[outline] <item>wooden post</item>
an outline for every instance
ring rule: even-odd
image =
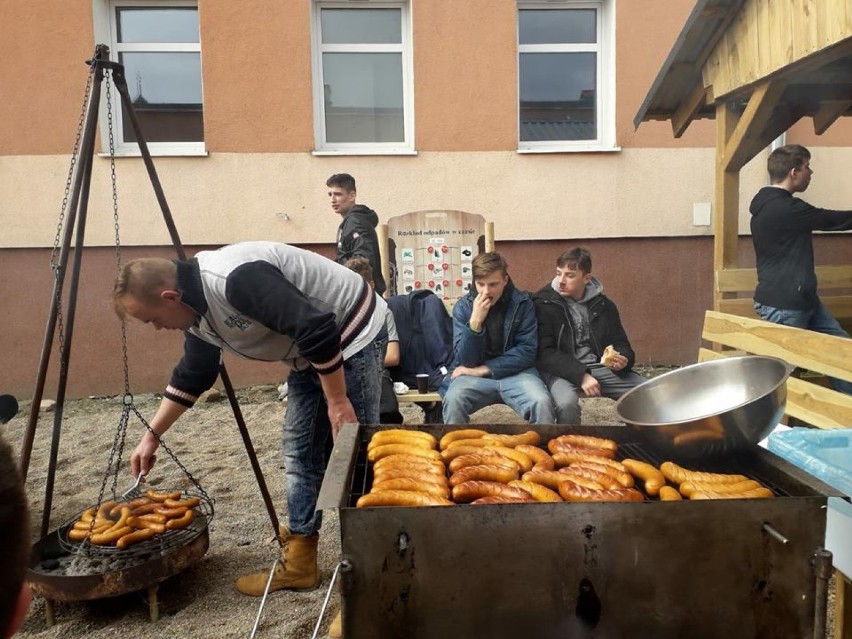
[[[723,269],[736,267],[738,263],[737,243],[738,237],[739,181],[739,169],[727,170],[728,162],[727,151],[729,142],[740,116],[733,111],[730,104],[724,102],[716,106],[716,154],[715,209],[713,217],[714,241],[714,275]],[[719,311],[719,302],[728,295],[719,290],[718,284],[714,283],[714,295],[713,308]],[[714,281],[718,283],[718,277],[714,277]]]

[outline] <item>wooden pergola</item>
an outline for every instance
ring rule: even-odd
[[[811,117],[816,135],[824,133],[839,117],[852,116],[852,2],[845,0],[699,0],[696,5],[634,120],[635,127],[648,120],[671,120],[674,136],[679,138],[694,119],[716,118],[716,179],[713,223],[714,239],[714,310],[753,316],[750,295],[738,298],[738,293],[752,293],[756,284],[756,269],[740,269],[737,249],[740,169],[800,119]],[[816,269],[824,303],[844,324],[852,320],[852,295],[832,294],[852,287],[852,265],[820,266]]]

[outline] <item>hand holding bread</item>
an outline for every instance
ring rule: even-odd
[[[604,350],[600,362],[601,364],[609,368],[616,370],[623,368],[619,359],[623,357],[612,345],[608,345]]]

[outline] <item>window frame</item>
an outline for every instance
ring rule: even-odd
[[[412,29],[410,0],[312,0],[312,10],[311,31],[314,133],[315,141],[314,155],[416,155],[414,143],[414,119]],[[323,53],[373,53],[377,52],[401,53],[402,72],[403,126],[404,139],[400,142],[366,142],[330,143],[326,141],[325,96],[322,67]],[[385,8],[400,9],[401,31],[401,42],[397,44],[321,44],[321,10],[326,9],[381,9]]]
[[[185,6],[192,7],[199,11],[199,0],[93,0],[94,33],[97,41],[107,43],[110,50],[110,60],[118,63],[119,53],[126,52],[153,51],[176,52],[196,52],[201,56],[201,37],[199,24],[199,43],[133,43],[121,44],[117,42],[116,8],[123,6],[149,8]],[[114,143],[114,155],[136,157],[141,155],[138,142],[125,142],[123,136],[123,115],[121,107],[121,98],[113,84],[112,93],[112,104]],[[151,156],[207,156],[205,141],[187,142],[153,142],[145,140]],[[101,93],[99,127],[101,142],[101,155],[109,155],[109,145],[106,95],[105,86]],[[202,119],[204,116],[203,71],[201,81],[202,95]],[[132,79],[127,78],[128,85]]]
[[[615,138],[616,89],[615,62],[615,0],[517,0],[516,28],[517,64],[516,136],[519,153],[588,152],[619,151]],[[593,52],[597,54],[596,75],[597,94],[596,99],[597,138],[587,140],[568,140],[522,141],[520,137],[521,107],[521,73],[520,62],[522,53],[572,53],[576,52]],[[563,10],[567,9],[592,9],[596,11],[596,43],[528,44],[520,44],[520,12],[524,10]]]

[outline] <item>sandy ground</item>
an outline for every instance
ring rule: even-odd
[[[151,624],[145,591],[89,602],[55,603],[55,625],[47,628],[44,600],[36,597],[19,636],[39,639],[94,636],[142,639],[170,637],[212,638],[248,637],[254,624],[260,600],[243,597],[234,590],[233,579],[247,571],[268,570],[278,551],[255,479],[227,401],[196,405],[168,434],[165,441],[216,502],[216,514],[210,525],[210,550],[192,567],[161,584],[158,591],[160,621]],[[65,403],[50,524],[51,531],[96,501],[121,416],[121,402],[115,398],[93,398]],[[320,588],[306,593],[275,592],[268,603],[256,636],[300,639],[312,636],[333,570],[340,556],[339,525],[336,515],[326,516],[320,540],[319,560],[323,578]],[[236,391],[274,502],[279,509],[284,509],[280,448],[280,426],[284,408],[273,385]],[[39,530],[43,509],[53,415],[45,412],[39,421],[27,481],[35,534]],[[177,465],[161,452],[158,463],[148,478],[152,486],[186,486],[189,481]],[[583,424],[617,425],[618,421],[611,399],[583,400]],[[502,405],[480,410],[471,421],[478,423],[521,422],[517,415]],[[19,451],[26,424],[29,407],[23,402],[20,415],[4,426],[4,436]],[[125,459],[145,428],[134,414],[129,419]],[[134,400],[142,416],[150,419],[159,400],[155,395],[139,395]],[[422,423],[422,411],[414,405],[403,410],[407,423]],[[321,638],[340,603],[335,593],[322,624]],[[131,485],[129,472],[119,478],[119,493]]]

